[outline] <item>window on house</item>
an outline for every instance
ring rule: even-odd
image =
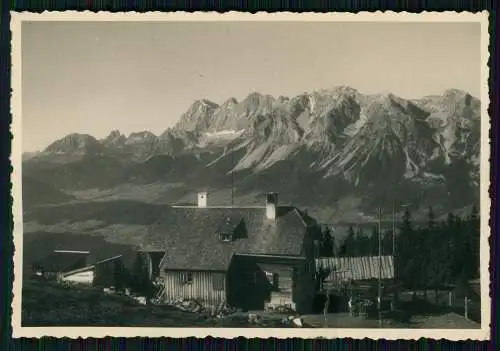
[[[181,275],[181,282],[184,284],[192,284],[193,282],[193,276],[192,272],[182,272]]]
[[[267,272],[266,270],[265,274],[270,284],[271,290],[272,291],[279,291],[279,276],[277,273]]]
[[[232,241],[232,233],[219,233],[219,238],[221,241],[228,242]]]

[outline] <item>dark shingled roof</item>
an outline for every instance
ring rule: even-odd
[[[299,256],[303,254],[302,249],[307,227],[314,224],[314,220],[294,207],[278,207],[277,220],[270,220],[266,218],[265,208],[233,208],[209,207],[205,208],[189,207],[170,207],[157,224],[150,228],[149,237],[149,242],[144,245],[150,248],[160,248],[166,251],[166,258],[162,264],[164,268],[173,269],[226,270],[233,254],[258,254],[288,256]],[[235,228],[232,241],[226,242],[220,240],[219,233]]]

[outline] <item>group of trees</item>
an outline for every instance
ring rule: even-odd
[[[373,227],[369,236],[362,228],[358,228],[356,232],[351,225],[348,229],[348,233],[345,239],[338,249],[338,256],[369,256],[378,255],[379,251],[379,243],[378,230],[377,225]],[[392,243],[392,231],[388,231],[382,234],[381,245],[382,256],[392,254],[393,250]]]
[[[328,226],[323,226],[321,229],[321,238],[319,248],[319,256],[322,257],[330,257],[334,255],[335,247],[335,241]]]
[[[444,221],[436,221],[433,211],[430,208],[427,223],[421,227],[413,226],[409,210],[405,211],[397,242],[395,260],[395,273],[398,278],[405,286],[413,288],[438,288],[446,284],[460,284],[465,281],[478,277],[479,273],[480,249],[479,245],[480,235],[480,225],[478,210],[474,206],[471,212],[466,218],[461,218],[450,213]]]
[[[393,250],[393,239],[392,230],[383,233],[381,239],[382,255],[392,255],[394,250],[396,278],[408,288],[432,288],[436,289],[443,285],[459,283],[479,276],[479,248],[480,228],[477,208],[473,207],[472,212],[463,219],[450,213],[445,221],[437,221],[432,208],[429,210],[427,223],[419,225],[413,223],[410,211],[406,209],[401,223],[396,233],[395,247]],[[376,225],[368,236],[361,228],[356,231],[350,226],[347,236],[338,249],[338,256],[368,256],[379,255],[379,237]]]

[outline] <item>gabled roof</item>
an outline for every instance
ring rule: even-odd
[[[189,207],[170,207],[156,225],[150,228],[148,247],[160,248],[166,250],[166,256],[162,263],[162,269],[225,270],[234,254],[258,254],[296,256],[300,256],[307,227],[315,222],[312,219],[293,207],[278,207],[276,220],[267,219],[264,207],[243,208],[239,207],[209,207],[205,208]],[[236,228],[232,241],[226,242],[221,241],[218,234],[221,229]]]
[[[379,261],[381,264],[381,279],[394,279],[394,271],[393,256],[365,256],[363,257],[332,257],[316,259],[316,270],[319,271],[321,269],[330,271],[329,276],[325,279],[328,281],[341,281],[378,279],[379,275]]]

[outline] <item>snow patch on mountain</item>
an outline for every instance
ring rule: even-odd
[[[222,131],[214,132],[208,132],[204,133],[205,138],[216,139],[231,139],[231,140],[243,134],[245,130],[220,130]]]

